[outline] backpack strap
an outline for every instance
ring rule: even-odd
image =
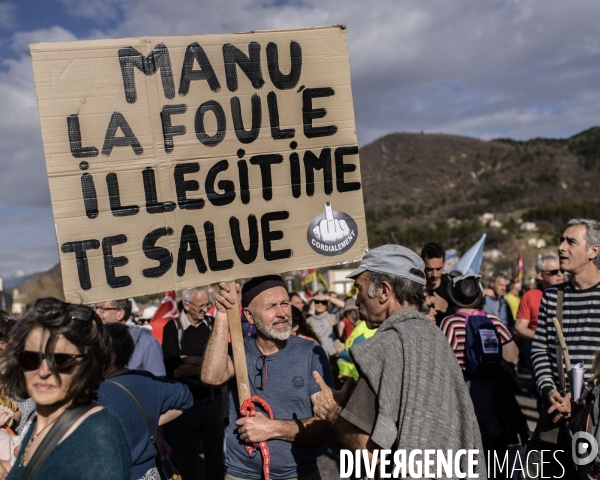
[[[179,347],[181,350],[181,342],[183,331],[183,327],[180,319],[179,316],[178,316],[173,319],[176,325]]]
[[[600,385],[596,385],[593,389],[588,391],[584,398],[585,398],[585,404],[591,406],[590,416],[592,420],[593,425],[596,426],[598,425],[599,418],[599,412],[595,405],[597,400],[600,393]],[[588,431],[587,427],[585,431]]]
[[[136,404],[143,416],[147,426],[149,433],[151,442],[154,448],[157,455],[158,455],[158,447],[157,449],[156,439],[153,434],[150,422],[146,413],[143,407],[135,395],[126,387],[120,383],[110,379],[105,381],[112,384],[113,384],[119,387],[129,395]]]
[[[565,375],[563,363],[563,353],[558,336],[556,335],[555,343],[556,347],[557,369],[558,369],[559,385],[561,395],[564,395],[566,391]],[[563,324],[563,313],[564,291],[566,284],[561,284],[558,288],[557,295],[556,312],[556,318],[561,328]]]
[[[25,468],[21,480],[30,480],[34,479],[39,470],[53,450],[58,445],[60,441],[77,420],[90,410],[98,405],[91,403],[84,405],[79,405],[71,407],[61,414],[58,419],[48,432],[29,462]]]

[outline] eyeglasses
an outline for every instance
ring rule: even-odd
[[[119,308],[94,306],[94,310],[100,313],[105,313],[106,311],[110,311],[114,310],[115,311],[120,309],[117,309]]]
[[[267,357],[261,354],[258,358],[255,366],[258,371],[254,378],[254,384],[255,388],[262,390],[266,388],[268,372],[268,364]]]
[[[71,320],[87,322],[91,321],[95,315],[95,311],[91,308],[85,305],[71,304],[52,298],[43,298],[35,301],[32,308],[38,314],[46,317],[49,319],[55,319],[65,315]]]
[[[191,302],[186,302],[189,304],[195,307],[200,310],[207,310],[211,308],[212,304],[212,302],[210,302],[200,305],[196,305]]]
[[[82,354],[50,353],[44,353],[33,351],[19,351],[17,354],[20,366],[26,371],[31,371],[39,369],[44,359],[46,360],[51,370],[55,370],[59,373],[69,373],[73,370],[77,363],[77,359],[86,357]]]
[[[542,273],[548,276],[555,276],[562,272],[560,271],[562,270],[556,269],[557,270],[542,271]]]

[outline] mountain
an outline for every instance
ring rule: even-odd
[[[23,274],[23,272],[18,273],[8,276],[2,276],[3,289],[6,291],[12,291],[16,287],[22,282],[28,278],[37,275],[37,273],[29,274]]]
[[[19,292],[18,300],[24,305],[28,305],[36,299],[42,297],[52,296],[64,301],[63,284],[60,263],[48,270],[35,274],[29,275],[14,288]],[[15,290],[12,291],[14,296]],[[15,301],[18,299],[14,297]]]
[[[527,141],[500,139],[488,141],[454,135],[397,133],[385,136],[359,149],[370,247],[392,242],[418,249],[427,241],[438,240],[447,248],[467,249],[485,231],[488,235],[486,248],[510,247],[515,248],[526,240],[519,227],[521,221],[537,222],[540,235],[550,241],[560,232],[569,218],[578,217],[600,218],[600,192],[597,187],[600,175],[600,127],[595,127],[566,139],[550,139],[538,138]],[[494,227],[480,221],[480,216],[485,213],[494,214]]]
[[[600,179],[600,127],[594,127],[566,139],[552,139],[538,138],[527,141],[500,139],[488,141],[454,135],[397,133],[385,136],[361,148],[360,157],[369,242],[371,248],[387,243],[398,243],[419,250],[427,241],[439,241],[447,248],[457,248],[461,254],[483,234],[487,233],[486,250],[498,248],[507,255],[506,270],[510,269],[517,250],[526,248],[532,237],[544,239],[548,245],[556,244],[556,239],[570,218],[580,217],[600,219],[600,191],[597,186]],[[26,304],[41,296],[63,297],[60,264],[51,269],[22,279],[16,287]],[[536,223],[536,232],[523,232],[520,227],[522,221]],[[531,247],[525,263],[532,264],[540,251],[535,247]],[[494,215],[494,221],[482,221],[480,217],[486,213]]]

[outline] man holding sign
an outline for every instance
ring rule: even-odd
[[[213,331],[206,349],[201,377],[204,383],[217,386],[234,379],[229,384],[230,423],[226,433],[227,451],[226,467],[228,480],[262,478],[262,455],[249,456],[243,445],[268,441],[272,479],[300,478],[304,480],[320,479],[312,444],[326,442],[332,429],[326,423],[313,415],[312,402],[319,389],[312,375],[313,370],[319,371],[328,385],[333,386],[333,381],[327,356],[321,347],[316,343],[291,335],[291,306],[285,283],[278,274],[255,278],[247,282],[242,290],[242,304],[247,320],[257,328],[256,336],[244,338],[246,361],[249,375],[251,394],[259,396],[269,404],[274,416],[274,421],[259,412],[256,417],[238,418],[240,407],[238,400],[234,364],[228,349],[228,337],[227,310],[235,307],[237,301],[226,283],[220,283],[221,289],[216,297],[217,311]]]
[[[361,259],[368,245],[350,78],[346,27],[337,26],[185,37],[147,37],[31,45],[32,60],[66,300],[85,303],[188,288],[220,281],[307,268],[325,267]],[[312,415],[311,396],[318,390],[310,374],[312,367],[330,377],[322,348],[289,337],[289,299],[282,279],[256,294],[243,305],[252,324],[266,327],[246,343],[249,366],[260,392],[271,403],[277,420],[267,422],[262,416],[247,420],[241,426],[243,441],[269,440],[273,451],[273,477],[288,478],[317,471],[312,448],[300,445],[323,439],[323,423]],[[215,325],[205,358],[207,383],[221,384],[233,377],[233,366],[227,359],[227,328],[224,318],[233,301],[223,289]],[[260,458],[248,458],[232,424],[228,436],[228,467],[230,474],[260,479]],[[307,371],[301,375],[291,374],[300,364]],[[271,298],[272,306],[262,304]]]

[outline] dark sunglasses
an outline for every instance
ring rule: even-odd
[[[31,371],[39,369],[44,358],[46,360],[50,367],[55,366],[57,373],[70,373],[76,365],[79,358],[84,358],[84,355],[80,354],[52,353],[42,353],[34,351],[21,351],[17,353],[20,365],[24,371]]]
[[[556,270],[543,271],[544,274],[550,276],[554,276],[558,275],[561,271],[558,269]]]
[[[329,302],[326,300],[315,300],[314,303],[316,304],[327,305]]]
[[[266,388],[268,372],[268,361],[265,355],[261,355],[257,359],[255,367],[258,371],[254,378],[254,385],[256,389],[264,390]]]
[[[66,315],[69,319],[86,322],[91,321],[95,315],[95,311],[88,306],[68,303],[52,298],[44,298],[36,301],[33,305],[33,309],[39,314],[47,317],[51,319],[55,319],[61,316]]]

